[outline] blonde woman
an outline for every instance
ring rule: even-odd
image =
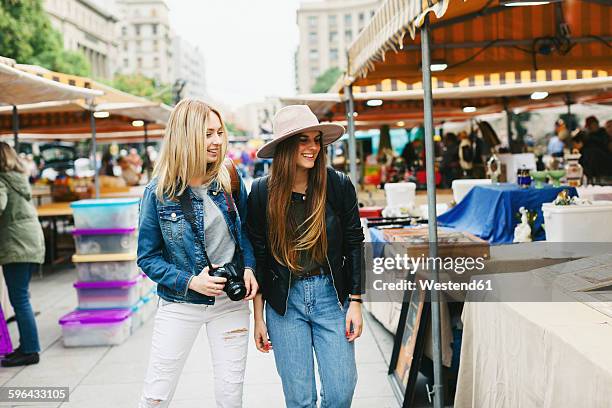
[[[257,259],[257,278],[262,290],[254,302],[256,348],[266,354],[273,346],[276,366],[282,381],[286,406],[292,408],[317,406],[313,351],[316,356],[321,382],[321,407],[345,408],[350,406],[357,379],[353,341],[362,333],[361,287],[362,243],[364,239],[360,223],[355,189],[347,176],[326,166],[325,147],[343,135],[342,125],[321,124],[307,106],[295,105],[282,108],[273,120],[274,138],[258,151],[258,158],[274,158],[270,176],[258,179],[254,182],[249,198],[248,229]],[[264,301],[266,317],[264,321]]]
[[[158,293],[161,299],[155,318],[151,352],[140,407],[167,407],[173,396],[181,371],[201,327],[206,326],[213,364],[215,398],[219,407],[241,407],[243,382],[248,342],[249,320],[248,300],[253,298],[258,289],[254,274],[255,263],[251,244],[245,235],[243,221],[246,216],[247,196],[245,186],[233,166],[224,161],[227,148],[227,134],[220,113],[205,103],[197,100],[182,100],[172,111],[167,126],[161,152],[153,173],[154,179],[146,188],[141,204],[139,225],[138,264],[145,273],[158,284]]]
[[[39,360],[40,347],[35,318],[29,298],[28,288],[31,276],[44,261],[45,255],[44,236],[31,196],[31,188],[28,181],[27,169],[20,161],[14,149],[4,142],[0,142],[0,237],[0,261],[7,287],[10,302],[14,310],[19,332],[20,344],[15,351],[5,356],[1,363],[2,367],[10,367],[37,364]]]

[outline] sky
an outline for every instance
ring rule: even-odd
[[[300,0],[166,0],[170,10],[171,26],[177,34],[202,50],[205,60],[207,89],[210,95],[217,102],[234,108],[252,102],[261,101],[267,96],[289,96],[295,94],[294,64],[294,54],[298,46],[299,36],[296,20],[296,12]]]

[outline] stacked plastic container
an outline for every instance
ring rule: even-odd
[[[77,253],[72,257],[77,269],[78,279],[74,284],[78,299],[78,306],[76,310],[62,317],[59,322],[62,327],[64,345],[69,347],[74,346],[88,346],[117,345],[123,342],[154,313],[156,301],[155,284],[139,270],[136,263],[138,208],[139,199],[126,199],[83,200],[71,203],[73,211],[75,227],[73,234]]]

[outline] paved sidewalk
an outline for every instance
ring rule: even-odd
[[[42,279],[35,277],[31,285],[32,301],[35,311],[40,312],[37,318],[42,349],[41,362],[37,365],[24,368],[0,368],[0,385],[5,386],[68,386],[70,390],[70,402],[61,404],[43,403],[13,405],[0,402],[0,406],[15,406],[81,408],[135,408],[140,394],[148,357],[152,330],[152,318],[122,345],[114,347],[63,348],[58,318],[76,307],[76,294],[72,284],[76,279],[76,271],[70,268],[49,273]],[[377,334],[375,338],[368,322],[362,338],[357,341],[357,357],[359,378],[353,406],[359,408],[396,408],[397,404],[386,375],[387,366],[380,351],[379,344],[388,342],[388,333]],[[171,408],[214,407],[212,374],[206,335],[202,332],[196,342],[183,372]],[[244,407],[249,408],[254,407],[279,408],[284,406],[281,384],[275,369],[273,356],[259,353],[250,342],[244,393]],[[9,327],[14,344],[18,339],[16,323],[11,323]]]

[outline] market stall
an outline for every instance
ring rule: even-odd
[[[468,0],[464,1],[411,1],[387,0],[348,50],[349,64],[344,85],[344,93],[347,100],[347,120],[351,138],[355,86],[376,85],[388,80],[399,80],[405,83],[413,83],[422,78],[425,139],[429,213],[429,229],[430,255],[437,256],[437,228],[433,152],[433,114],[432,75],[441,81],[459,82],[469,76],[505,72],[529,71],[531,76],[542,70],[574,69],[588,72],[587,76],[598,70],[609,71],[612,67],[612,56],[609,42],[612,32],[609,24],[611,8],[605,1],[540,2]],[[442,408],[444,401],[442,366],[439,292],[433,289],[431,307],[434,379],[434,406]],[[411,355],[412,365],[417,364],[421,357],[416,353]],[[434,283],[438,278],[438,271],[434,266],[431,276]],[[410,398],[402,398],[404,406],[410,406]],[[400,390],[407,391],[405,385]]]

